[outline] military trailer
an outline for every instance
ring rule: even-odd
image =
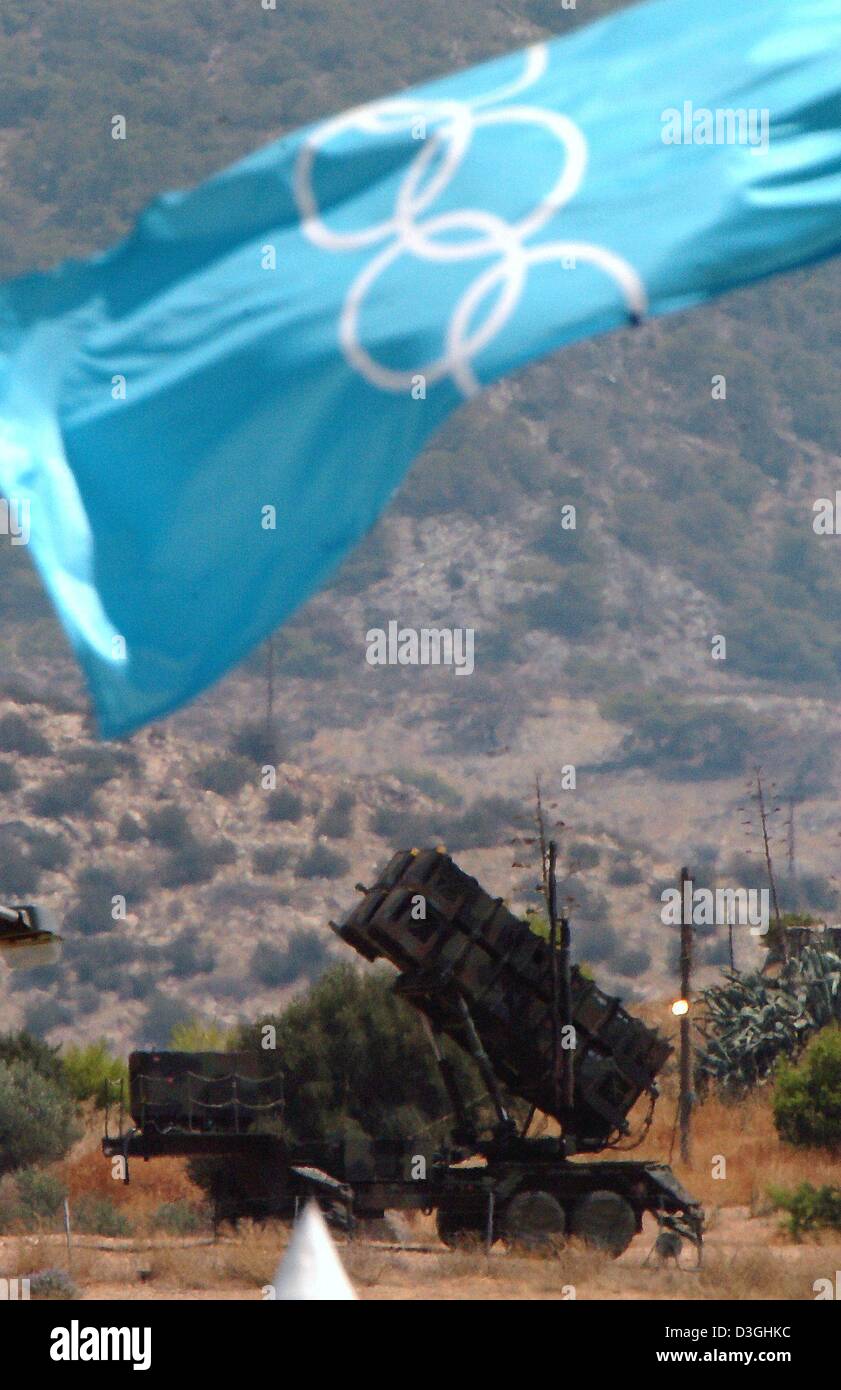
[[[247,1054],[133,1054],[130,1069],[130,1106],[135,1128],[104,1139],[105,1153],[151,1157],[158,1153],[227,1154],[238,1167],[235,1184],[220,1165],[213,1190],[217,1217],[288,1215],[303,1196],[314,1192],[329,1214],[346,1226],[398,1209],[435,1212],[439,1235],[448,1244],[470,1236],[530,1245],[552,1243],[571,1233],[618,1256],[641,1227],[646,1212],[700,1248],[703,1212],[666,1165],[611,1156],[629,1136],[628,1114],[642,1096],[654,1106],[657,1075],[672,1050],[668,1043],[572,966],[563,1003],[558,991],[556,952],[498,899],[493,899],[441,849],[400,851],[334,930],[367,960],[388,959],[398,970],[394,989],[423,1015],[455,1116],[447,1142],[348,1139],[289,1147],[278,1131],[283,1093],[267,1085],[264,1058],[248,1060]],[[491,1130],[479,1134],[471,1106],[461,1094],[440,1042],[442,1035],[454,1041],[477,1065],[496,1115]],[[560,1132],[556,1137],[528,1137],[534,1111],[556,1118]],[[506,1093],[526,1103],[528,1121],[516,1124]]]

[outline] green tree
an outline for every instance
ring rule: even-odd
[[[841,1144],[841,1027],[832,1026],[822,1030],[808,1044],[800,1060],[794,1064],[782,1059],[778,1065],[773,1102],[774,1121],[780,1137],[792,1144],[837,1149]]]
[[[405,1138],[421,1132],[430,1133],[451,1107],[418,1014],[392,991],[393,974],[381,967],[361,973],[347,962],[330,968],[306,993],[291,1003],[282,1014],[243,1028],[239,1041],[240,1048],[260,1048],[265,1023],[276,1027],[276,1055],[285,1074],[285,1129],[291,1141],[322,1140],[335,1135],[361,1133],[373,1138]],[[454,1063],[467,1094],[477,1094],[481,1089],[471,1064],[454,1050]]]
[[[0,1062],[0,1175],[35,1164],[52,1162],[62,1157],[81,1134],[73,1101],[67,1090],[49,1079],[30,1062],[23,1060]]]
[[[225,1028],[218,1022],[194,1017],[175,1024],[170,1033],[169,1044],[170,1050],[192,1052],[202,1051],[223,1052],[232,1050],[236,1047],[237,1037],[236,1030]]]
[[[85,1045],[70,1044],[62,1052],[61,1059],[70,1092],[77,1101],[93,1100],[101,1109],[118,1095],[121,1082],[127,1095],[127,1069],[123,1060],[112,1055],[105,1038]]]

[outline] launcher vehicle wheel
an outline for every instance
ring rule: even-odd
[[[483,1236],[483,1229],[477,1221],[473,1220],[463,1212],[451,1211],[439,1207],[436,1213],[436,1228],[438,1236],[442,1243],[453,1248],[465,1242],[475,1242]]]
[[[629,1202],[619,1194],[608,1190],[598,1190],[587,1194],[577,1203],[572,1212],[571,1228],[572,1233],[594,1248],[602,1249],[614,1257],[618,1257],[628,1247],[637,1229],[635,1213]]]
[[[540,1190],[518,1192],[505,1207],[500,1224],[500,1234],[513,1247],[549,1251],[563,1243],[566,1230],[566,1218],[563,1206],[551,1193]]]

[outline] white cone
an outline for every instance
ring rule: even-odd
[[[278,1267],[274,1280],[275,1299],[279,1301],[322,1301],[355,1300],[357,1296],[344,1269],[333,1241],[317,1203],[311,1199],[293,1229],[292,1236]]]

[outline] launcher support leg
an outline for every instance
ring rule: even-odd
[[[483,1081],[492,1100],[497,1116],[499,1129],[506,1132],[513,1132],[514,1127],[503,1102],[500,1090],[489,1059],[482,1045],[468,1006],[463,997],[459,993],[457,1001],[466,1037],[467,1046],[480,1071]]]
[[[436,1062],[456,1118],[457,1128],[454,1133],[455,1141],[469,1145],[475,1144],[477,1140],[476,1129],[469,1115],[459,1088],[451,1062],[444,1056],[440,1041],[440,1033],[435,1030],[425,1015],[421,1015],[422,1022],[434,1054]]]

